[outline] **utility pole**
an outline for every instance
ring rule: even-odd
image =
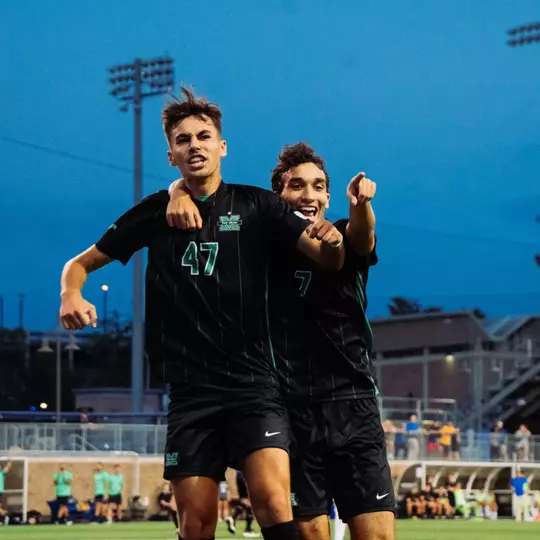
[[[168,93],[174,84],[173,60],[165,56],[149,60],[136,59],[133,63],[114,66],[108,70],[111,75],[109,81],[113,86],[110,94],[122,102],[121,111],[127,112],[130,102],[134,107],[134,205],[138,204],[142,199],[142,105],[144,98]],[[144,337],[143,316],[144,294],[143,271],[143,255],[140,251],[134,254],[133,271],[132,327],[132,368],[131,379],[132,401],[132,412],[142,412],[143,408],[144,374]]]
[[[19,319],[18,328],[23,329],[24,329],[24,306],[25,294],[20,294],[18,295],[19,299]]]
[[[508,33],[511,37],[507,42],[508,45],[514,47],[532,44],[536,43],[540,43],[540,22],[520,26],[509,30]],[[540,253],[536,253],[534,258],[537,266],[540,266]],[[536,222],[540,224],[540,216],[536,216]]]

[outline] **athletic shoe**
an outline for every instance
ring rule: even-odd
[[[257,538],[261,536],[257,533],[253,531],[245,531],[243,534],[244,537],[249,538]]]
[[[233,519],[232,516],[230,516],[226,518],[227,526],[228,531],[232,534],[235,534],[236,532],[235,524]]]

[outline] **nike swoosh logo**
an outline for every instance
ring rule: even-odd
[[[377,494],[376,497],[377,500],[380,500],[388,496],[389,494],[390,493],[385,493],[387,494],[381,495]]]
[[[275,432],[269,433],[267,430],[265,434],[266,437],[270,437],[281,433],[282,432]]]

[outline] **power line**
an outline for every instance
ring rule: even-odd
[[[416,231],[427,232],[444,236],[457,238],[472,239],[503,244],[509,244],[538,247],[539,243],[528,241],[523,241],[515,238],[513,239],[495,238],[456,232],[444,231],[418,226],[388,222],[384,220],[378,220],[379,225]],[[125,173],[133,173],[133,169],[94,159],[51,148],[5,136],[0,134],[0,141],[2,141],[23,146],[73,160],[98,166]],[[145,173],[145,177],[152,178],[170,183],[171,179],[151,173]]]
[[[133,169],[115,164],[95,159],[82,156],[48,147],[2,135],[0,135],[0,141],[27,147],[54,155],[97,166],[125,173],[133,174]],[[163,181],[171,182],[171,179],[151,173],[144,173],[146,177],[157,179]]]

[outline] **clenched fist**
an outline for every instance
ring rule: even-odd
[[[60,310],[60,316],[63,327],[67,330],[80,330],[89,325],[95,328],[97,325],[97,314],[95,306],[84,299],[81,294],[74,293],[63,295]]]
[[[306,232],[310,238],[319,240],[323,243],[328,244],[333,247],[339,247],[343,241],[343,236],[339,231],[332,223],[325,219],[322,219],[308,226]]]
[[[359,172],[349,183],[346,194],[349,199],[352,206],[356,206],[359,204],[364,204],[372,200],[376,192],[376,183],[367,178],[364,172]]]

